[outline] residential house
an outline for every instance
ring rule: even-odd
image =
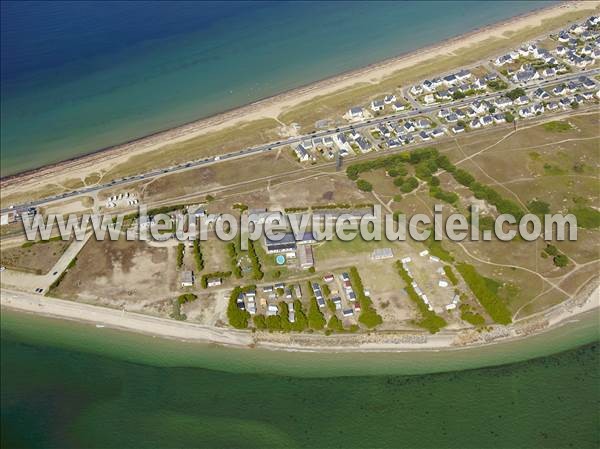
[[[427,104],[432,104],[436,102],[435,96],[432,94],[427,94],[423,99],[424,103]]]
[[[194,276],[192,271],[191,271],[186,270],[181,272],[180,277],[181,288],[188,287],[192,287],[194,283]]]
[[[515,100],[514,103],[514,104],[519,105],[525,105],[529,103],[530,101],[528,97],[524,95]]]
[[[589,78],[585,76],[581,76],[578,80],[585,88],[590,89],[594,88],[596,85],[594,81]]]
[[[534,114],[530,107],[523,107],[524,108],[520,108],[518,111],[519,116],[523,118],[529,118],[536,114]]]
[[[410,90],[410,93],[414,95],[420,95],[423,93],[423,89],[421,85],[413,85]]]
[[[415,125],[412,121],[406,121],[403,125],[404,130],[408,132],[412,132],[416,130]]]
[[[335,143],[340,150],[344,150],[349,154],[351,151],[351,146],[346,137],[343,133],[338,133],[340,134],[336,134],[333,138]]]
[[[362,107],[354,107],[348,110],[348,116],[352,119],[360,119],[364,118],[364,111]]]
[[[440,118],[445,118],[452,113],[451,112],[449,109],[448,109],[444,108],[439,110],[437,116]]]
[[[362,136],[356,139],[356,143],[358,146],[361,152],[364,153],[369,152],[372,147],[370,143],[363,137]]]
[[[314,260],[313,253],[311,245],[300,245],[297,251],[299,262],[300,267],[303,269],[308,269],[314,266]]]
[[[442,136],[445,134],[443,129],[441,128],[435,128],[435,129],[431,131],[431,136],[435,138],[441,137]]]
[[[302,144],[300,144],[295,147],[294,151],[300,162],[304,162],[309,161],[311,157],[307,150],[306,150]]]
[[[207,287],[213,287],[222,285],[222,279],[219,277],[213,277],[207,279]]]
[[[473,110],[477,112],[477,114],[481,114],[487,112],[488,108],[488,104],[484,101],[480,100],[476,100],[470,105],[473,109]]]
[[[466,114],[460,109],[456,109],[455,111],[456,117],[457,115],[458,120],[462,120],[466,119]]]
[[[448,100],[452,99],[452,96],[448,90],[443,90],[441,91],[440,91],[435,94],[438,99],[443,100]]]
[[[557,55],[562,56],[566,55],[568,51],[568,48],[563,46],[558,46],[555,50]]]
[[[458,80],[457,78],[453,73],[442,78],[444,84],[448,87],[453,86]]]
[[[423,119],[418,119],[416,123],[417,128],[421,129],[425,129],[430,127],[431,126],[431,122],[429,120]]]
[[[383,101],[381,100],[373,100],[371,103],[371,110],[375,112],[383,111],[385,106]]]
[[[515,83],[525,83],[539,78],[539,75],[537,71],[533,69],[528,69],[524,70],[521,70],[516,73],[512,78]]]
[[[450,123],[454,123],[458,121],[458,117],[456,113],[452,113],[445,117],[446,121]]]
[[[392,95],[386,95],[384,98],[384,103],[388,105],[393,103],[396,101],[396,97],[393,93]]]
[[[513,59],[511,55],[510,54],[506,54],[498,57],[495,59],[494,64],[497,66],[502,66],[506,64],[511,63]]]
[[[541,88],[537,88],[533,93],[533,96],[538,99],[544,100],[550,98],[550,96],[546,91]]]
[[[508,108],[513,105],[512,104],[512,100],[510,98],[506,97],[501,97],[496,99],[496,101],[494,101],[494,105],[499,109],[504,109]]]
[[[463,81],[470,78],[472,75],[470,71],[465,69],[463,69],[461,70],[455,74],[455,76],[459,81]]]
[[[482,125],[483,126],[487,126],[493,124],[494,121],[492,116],[491,115],[488,115],[481,117],[479,120]]]
[[[505,115],[501,113],[498,113],[493,115],[494,122],[497,124],[501,124],[506,122],[506,120]]]
[[[568,93],[565,85],[564,84],[560,84],[562,85],[557,86],[552,89],[552,93],[556,96],[560,96],[565,95]]]

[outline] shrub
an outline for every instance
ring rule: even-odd
[[[600,225],[600,212],[590,207],[579,205],[573,208],[568,211],[575,216],[577,220],[577,226],[588,229],[597,229]]]
[[[365,180],[361,179],[358,179],[356,183],[359,190],[366,192],[370,192],[374,189],[373,188],[372,184]]]
[[[526,94],[524,89],[519,87],[512,90],[506,93],[505,95],[513,101],[520,97],[525,95]]]
[[[311,297],[310,304],[308,316],[308,327],[315,330],[321,330],[325,327],[326,321],[324,316],[321,311],[320,311],[315,297]]]
[[[327,328],[332,331],[335,331],[340,332],[344,330],[342,321],[335,315],[332,315],[332,316],[327,324]]]
[[[259,280],[263,279],[264,275],[260,261],[256,253],[255,246],[255,242],[249,239],[248,246],[248,255],[250,259],[252,267],[254,279]]]
[[[418,180],[414,177],[409,177],[405,181],[400,188],[400,190],[404,193],[408,193],[412,191],[417,188],[419,184]]]
[[[494,321],[500,324],[508,324],[512,322],[511,314],[505,304],[490,287],[489,280],[479,274],[473,266],[465,263],[460,263],[455,266],[475,296],[486,311]]]
[[[558,267],[564,267],[568,265],[569,260],[567,256],[563,254],[556,254],[558,255],[554,256],[553,261],[554,265]]]
[[[462,169],[456,169],[453,175],[456,181],[463,185],[467,187],[471,186],[475,180],[473,176],[469,173]]]
[[[204,265],[203,256],[200,247],[199,241],[200,240],[196,239],[193,242],[193,247],[194,257],[196,265],[197,271],[201,271],[204,269]]]
[[[542,215],[551,213],[550,212],[550,208],[549,204],[543,201],[539,200],[532,200],[527,203],[527,207],[531,213],[538,215]]]
[[[230,296],[227,311],[227,315],[229,324],[235,328],[240,329],[244,329],[248,327],[248,320],[250,316],[249,312],[240,310],[237,306],[237,299],[239,294],[243,292],[243,288],[237,287],[233,289],[233,290]]]
[[[457,285],[458,283],[458,279],[455,274],[450,265],[445,265],[443,269],[446,275],[452,284],[453,285]]]
[[[179,243],[177,246],[177,259],[176,257],[177,264],[177,268],[181,268],[183,264],[184,254],[184,245],[183,243]]]
[[[186,303],[195,301],[197,298],[198,297],[194,294],[190,293],[180,295],[177,299],[177,302],[182,305]]]
[[[375,310],[372,305],[372,301],[365,295],[362,281],[356,267],[351,267],[349,274],[352,285],[354,288],[356,295],[361,307],[361,312],[359,316],[359,322],[369,328],[373,328],[382,323],[383,321],[380,315]]]

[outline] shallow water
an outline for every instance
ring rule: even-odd
[[[1,343],[2,447],[235,447],[336,447],[345,448],[387,447],[468,448],[597,447],[600,442],[599,432],[600,362],[597,316],[578,327],[558,329],[546,335],[546,340],[565,345],[593,341],[565,352],[501,366],[420,375],[386,374],[393,369],[398,372],[440,367],[434,354],[411,354],[339,357],[232,350],[156,339],[82,325],[12,313],[3,313]],[[524,356],[548,349],[546,343],[538,341],[526,350],[523,345],[511,349]],[[457,353],[443,355],[448,369],[454,356],[465,367],[473,362]],[[472,354],[480,359],[490,347]],[[374,364],[383,372],[375,375]],[[585,325],[595,323],[595,332]],[[270,373],[284,370],[288,375]],[[362,371],[371,375],[352,375]]]

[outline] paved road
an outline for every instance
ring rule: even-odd
[[[369,128],[391,120],[405,119],[426,114],[434,113],[444,108],[465,106],[478,99],[492,100],[503,96],[507,91],[500,91],[471,97],[439,105],[425,106],[420,106],[416,109],[400,112],[355,123],[328,130],[320,131],[280,141],[265,144],[220,155],[192,161],[163,169],[157,169],[143,174],[117,179],[107,183],[88,187],[13,206],[16,211],[20,213],[25,211],[29,208],[45,205],[49,203],[99,191],[105,188],[126,185],[140,180],[151,179],[169,173],[175,173],[221,162],[226,160],[230,160],[268,152],[278,148],[299,143],[306,139],[329,136],[342,132],[346,132],[355,129]],[[592,77],[600,73],[600,69],[596,68],[568,74],[544,80],[538,80],[521,85],[528,93],[538,88],[559,83],[565,83],[583,76]],[[6,212],[10,208],[3,208],[0,212]]]

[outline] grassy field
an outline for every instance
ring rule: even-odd
[[[127,162],[116,166],[104,175],[104,181],[150,170],[159,167],[165,167],[195,159],[207,157],[275,140],[278,138],[277,129],[280,124],[271,118],[242,123],[214,132],[204,134],[182,142],[164,146],[159,149],[136,156],[131,157]]]
[[[3,248],[0,254],[0,264],[8,268],[12,269],[25,271],[37,274],[46,274],[57,262],[70,244],[70,241],[64,241],[59,239],[55,239],[50,241],[28,242],[20,246],[8,248]]]

